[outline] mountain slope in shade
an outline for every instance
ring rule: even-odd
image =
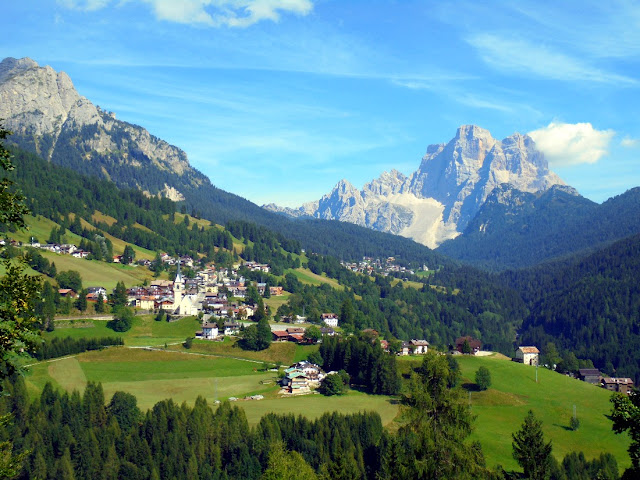
[[[505,182],[525,192],[539,192],[564,182],[549,169],[542,153],[537,150],[532,139],[517,133],[501,141],[494,139],[488,131],[473,125],[459,127],[454,138],[446,144],[430,145],[416,172],[408,177],[397,171],[385,172],[377,179],[367,184],[359,191],[346,180],[341,180],[331,192],[317,201],[307,203],[297,209],[284,209],[269,205],[264,208],[295,217],[304,216],[344,221],[408,237],[433,248],[445,240],[454,238],[463,231],[494,189]]]
[[[509,185],[504,184],[493,191],[475,217],[469,224],[462,235],[441,245],[438,251],[453,258],[484,268],[495,270],[526,267],[557,257],[573,254],[582,250],[596,248],[636,233],[640,231],[640,188],[634,188],[599,205],[579,195],[570,187],[557,185],[543,192],[531,193],[518,191]]]

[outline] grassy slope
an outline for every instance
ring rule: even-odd
[[[184,341],[186,337],[191,336],[201,327],[199,321],[193,317],[186,317],[172,323],[154,321],[152,316],[147,315],[135,317],[132,329],[123,333],[118,333],[106,327],[106,321],[100,320],[77,321],[73,322],[65,321],[56,323],[70,326],[66,328],[56,328],[52,333],[45,333],[45,338],[53,337],[96,338],[110,336],[117,336],[123,338],[126,346],[163,346],[165,343],[169,344]]]
[[[285,274],[290,272],[294,274],[303,283],[311,285],[321,285],[322,283],[326,283],[334,288],[343,290],[345,288],[341,285],[334,279],[327,277],[326,274],[318,275],[312,272],[306,268],[300,268],[296,269],[286,269]]]
[[[127,287],[129,287],[140,284],[144,279],[152,280],[152,273],[147,269],[142,267],[130,266],[76,258],[69,255],[62,255],[45,251],[41,251],[42,255],[50,261],[55,263],[58,272],[69,270],[74,270],[79,272],[82,278],[84,287],[93,286],[104,286],[108,291],[114,288],[119,281],[123,281]]]
[[[471,392],[471,402],[473,413],[477,416],[473,438],[481,442],[488,466],[502,465],[508,469],[516,469],[517,465],[511,454],[512,433],[519,429],[528,410],[532,410],[538,419],[542,420],[545,436],[553,441],[553,453],[559,461],[570,451],[583,451],[587,458],[597,457],[601,452],[609,452],[615,455],[621,470],[629,466],[630,462],[627,452],[629,441],[626,435],[613,434],[611,421],[607,417],[611,410],[610,393],[605,390],[542,368],[537,369],[539,382],[535,382],[535,368],[492,357],[458,357],[464,382],[473,382],[476,371],[482,364],[491,370],[492,386],[485,392]],[[580,424],[578,431],[572,431],[567,428],[575,405]]]

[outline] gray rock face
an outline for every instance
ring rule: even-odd
[[[18,59],[6,58],[0,64],[0,115],[6,128],[10,129],[14,134],[11,138],[22,146],[32,149],[45,158],[63,164],[65,160],[59,157],[69,157],[69,149],[78,161],[94,162],[93,168],[108,178],[119,177],[125,165],[128,178],[122,183],[149,191],[153,194],[164,194],[181,199],[181,192],[165,189],[166,178],[158,178],[154,185],[145,184],[144,174],[137,175],[136,171],[152,166],[171,175],[184,178],[184,184],[197,185],[208,180],[190,166],[185,152],[150,134],[146,129],[116,119],[114,114],[103,110],[78,93],[68,75],[63,72],[56,72],[50,66],[42,67],[29,58]]]
[[[318,202],[310,202],[297,209],[280,209],[280,213],[346,221],[378,230],[403,235],[433,248],[463,231],[494,189],[502,184],[508,184],[521,191],[534,192],[545,190],[556,184],[564,185],[563,181],[549,169],[543,154],[537,150],[531,138],[517,133],[501,141],[494,139],[487,130],[470,124],[459,128],[454,138],[446,144],[430,145],[417,171],[408,177],[397,171],[385,172],[377,179],[370,182],[360,191],[344,180]]]

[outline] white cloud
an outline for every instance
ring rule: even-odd
[[[187,24],[211,26],[247,27],[264,20],[278,22],[282,13],[291,13],[304,16],[310,13],[313,8],[312,0],[138,0],[151,6],[158,20]],[[58,3],[68,8],[90,11],[106,7],[112,0],[58,0]]]
[[[534,44],[527,41],[490,34],[481,34],[468,38],[468,43],[478,50],[480,56],[485,62],[497,70],[535,75],[556,80],[618,84],[623,85],[634,85],[638,82],[632,78],[601,70],[578,59],[539,44]]]
[[[533,131],[528,134],[536,143],[537,148],[544,153],[551,167],[561,167],[595,163],[608,153],[607,149],[615,133],[613,130],[597,130],[589,123],[582,123],[572,124],[551,122],[548,126]]]
[[[634,139],[627,136],[621,140],[620,145],[627,148],[632,148],[638,146],[640,143],[639,139]]]

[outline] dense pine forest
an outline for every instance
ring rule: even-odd
[[[635,235],[589,256],[539,266],[534,269],[504,273],[503,280],[520,291],[530,310],[522,326],[522,341],[546,347],[551,342],[561,351],[571,351],[578,357],[591,359],[596,367],[609,375],[631,377],[637,384],[640,380],[640,286],[637,279],[640,268],[640,236]]]

